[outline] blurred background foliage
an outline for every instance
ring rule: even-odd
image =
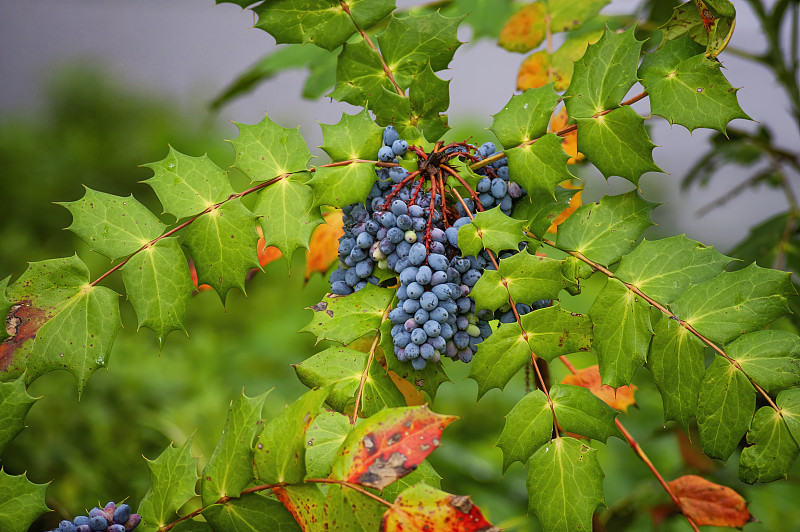
[[[34,524],[31,530],[51,528],[60,520],[108,500],[140,501],[149,483],[144,457],[153,459],[172,441],[181,444],[194,433],[194,452],[202,464],[210,456],[222,428],[229,403],[243,390],[250,396],[272,389],[264,415],[269,418],[305,391],[290,366],[317,352],[312,335],[296,333],[312,316],[304,308],[319,301],[328,285],[319,273],[304,281],[302,253],[289,267],[281,260],[270,263],[248,283],[248,294],[231,293],[224,308],[213,291],[198,292],[190,306],[187,327],[190,337],[174,332],[161,351],[151,331],[136,331],[134,311],[124,302],[123,323],[107,370],[95,373],[79,402],[72,376],[60,371],[40,377],[30,388],[31,395],[43,397],[31,408],[26,429],[5,450],[0,463],[11,475],[26,471],[33,482],[53,482],[47,492],[52,514]],[[205,102],[179,102],[112,81],[112,76],[84,64],[74,64],[52,74],[48,81],[47,103],[42,112],[0,117],[0,169],[5,197],[0,214],[0,272],[20,274],[27,262],[80,252],[96,276],[110,266],[106,260],[89,252],[85,244],[63,229],[71,222],[67,211],[49,202],[74,200],[82,195],[81,184],[119,195],[133,194],[156,212],[161,211],[149,187],[137,183],[151,174],[137,165],[162,158],[168,143],[193,156],[207,152],[218,165],[229,166],[233,152],[222,140],[221,126],[210,118]],[[442,386],[432,407],[437,411],[462,417],[445,431],[443,445],[430,459],[448,492],[470,495],[494,523],[507,531],[537,531],[535,519],[527,517],[526,470],[517,462],[501,477],[501,451],[493,446],[503,424],[503,417],[526,391],[525,375],[518,375],[503,392],[494,389],[476,404],[477,386],[466,378],[468,366],[446,362],[452,381]],[[785,530],[800,521],[800,469],[797,465],[787,481],[749,487],[736,479],[736,454],[725,467],[703,456],[672,424],[653,430],[654,420],[663,419],[661,401],[647,371],[640,370],[635,379],[637,404],[620,417],[667,480],[692,472],[733,488],[750,501],[750,511],[759,520],[744,527],[749,532]],[[608,446],[597,445],[605,474],[606,509],[600,509],[606,528],[613,531],[688,530],[685,520],[671,513],[668,497],[623,441],[611,438]],[[788,174],[798,161],[773,150],[768,123],[755,133],[732,132],[733,144],[715,139],[708,154],[684,180],[687,187],[703,185],[725,164],[752,165],[755,175],[737,194],[753,186],[787,187]],[[790,210],[754,229],[751,237],[730,253],[771,267],[780,258],[784,267],[794,270],[799,258],[795,249],[797,206],[792,204]],[[604,280],[593,276],[579,297],[564,296],[565,306],[576,312],[586,311]],[[571,356],[578,368],[595,363],[588,354]],[[550,368],[554,383],[568,372],[557,362]]]

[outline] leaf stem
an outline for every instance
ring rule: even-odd
[[[365,384],[375,353],[377,346],[381,337],[380,324],[376,335],[371,345],[368,355],[368,357],[365,368],[361,376],[358,392],[355,398],[354,410],[351,420],[351,424],[354,425],[358,417],[359,408],[363,394]],[[391,301],[384,311],[381,318],[381,326],[387,318],[392,307],[392,303]]]
[[[324,478],[326,479],[319,478],[321,479],[307,479],[303,482],[307,483],[336,484],[349,488],[362,494],[390,508],[394,505],[384,499],[370,492],[358,485],[335,479]]]

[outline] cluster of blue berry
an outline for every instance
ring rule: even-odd
[[[134,530],[139,524],[142,517],[138,514],[132,514],[129,504],[121,504],[118,506],[113,502],[108,502],[104,508],[95,507],[90,511],[88,516],[84,515],[78,516],[72,521],[66,520],[61,521],[58,528],[50,532],[124,532]]]

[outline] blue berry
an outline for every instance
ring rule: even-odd
[[[389,162],[394,159],[395,155],[391,147],[385,146],[380,148],[378,152],[378,159],[383,162]]]

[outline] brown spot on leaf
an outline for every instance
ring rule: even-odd
[[[328,305],[326,301],[322,301],[310,307],[309,308],[317,312],[325,311],[326,310]]]
[[[394,452],[389,455],[387,459],[380,457],[373,462],[369,467],[368,471],[362,474],[359,478],[359,483],[365,486],[381,490],[391,483],[415,470],[417,466],[406,467],[405,464],[408,459],[406,455],[398,452]]]
[[[30,300],[24,300],[12,306],[6,321],[6,330],[10,335],[13,330],[13,335],[0,343],[0,371],[5,371],[11,366],[15,351],[26,342],[35,338],[40,327],[46,322],[49,317],[44,309],[32,307]]]
[[[473,504],[469,496],[455,496],[450,500],[450,505],[465,514],[469,514],[472,510]]]

